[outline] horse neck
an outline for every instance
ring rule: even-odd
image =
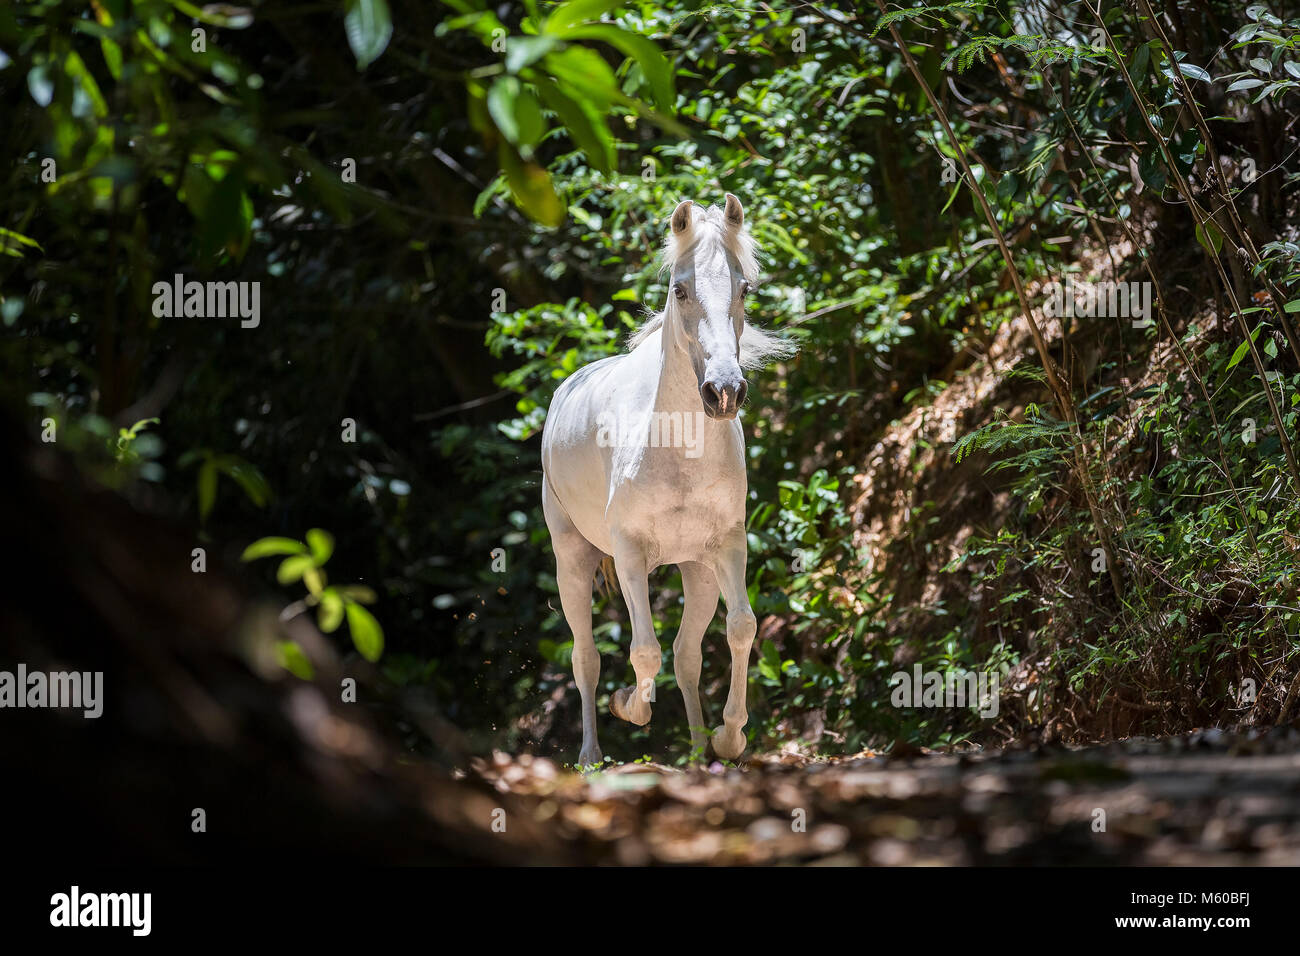
[[[671,324],[679,321],[666,310],[661,333],[661,360],[653,410],[664,412],[703,412],[703,405],[694,369],[686,352],[674,344]]]

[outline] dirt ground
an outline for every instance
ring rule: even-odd
[[[508,831],[510,813],[527,815],[525,829],[543,832],[586,862],[611,864],[1048,865],[1300,865],[1300,727],[1234,733],[1213,729],[1162,739],[1133,738],[1089,748],[1032,747],[954,755],[922,752],[903,759],[868,753],[849,757],[812,759],[790,754],[751,757],[730,768],[717,763],[685,770],[650,764],[627,764],[582,776],[545,759],[501,754],[476,763],[464,776],[513,797],[511,810],[497,812]]]

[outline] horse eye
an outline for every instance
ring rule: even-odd
[[[740,292],[742,296],[747,295],[751,290],[750,283],[746,280],[742,280],[740,284]]]
[[[685,301],[687,297],[687,293],[683,284],[678,283],[674,285],[674,294],[678,301]]]

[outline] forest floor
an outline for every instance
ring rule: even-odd
[[[734,767],[715,763],[684,770],[653,764],[627,764],[582,776],[543,758],[500,754],[476,762],[466,776],[514,798],[511,802],[532,816],[526,826],[545,830],[592,863],[642,864],[1117,865],[1300,865],[1300,727],[1238,733],[1212,729],[1166,738],[1134,738],[1083,748],[1044,746],[954,754],[921,752],[903,758],[867,753],[848,757],[809,758],[794,754],[746,756]]]

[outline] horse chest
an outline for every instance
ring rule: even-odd
[[[641,539],[664,564],[683,559],[693,560],[715,548],[725,533],[743,523],[746,485],[743,469],[734,466],[724,467],[719,462],[697,462],[676,467],[653,467],[653,462],[646,462],[647,466],[615,492],[611,515],[621,532]]]

